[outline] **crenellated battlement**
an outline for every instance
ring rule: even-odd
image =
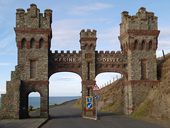
[[[51,28],[52,18],[52,10],[48,9],[45,10],[44,13],[45,14],[41,13],[40,12],[40,11],[35,4],[31,4],[30,6],[31,7],[27,9],[27,13],[24,9],[20,8],[16,10],[16,28],[42,28],[47,29]]]
[[[82,51],[84,49],[85,49],[89,51],[90,49],[90,51],[94,51],[95,50],[97,37],[96,36],[97,32],[98,31],[89,29],[85,30],[83,30],[85,29],[81,30],[80,35],[80,43]]]
[[[120,51],[96,51],[96,59],[98,62],[99,63],[105,64],[104,63],[110,64],[108,63],[113,64],[114,62],[114,64],[118,63],[121,64],[119,63],[123,64],[127,63],[127,57]]]
[[[142,7],[141,7],[136,14],[137,15],[132,15],[132,16],[126,11],[122,12],[121,17],[121,21],[122,21],[120,25],[120,32],[121,34],[127,32],[129,30],[156,30],[158,29],[157,24],[157,20],[158,18],[153,14],[155,13],[146,11],[146,8]]]
[[[80,35],[80,39],[83,38],[96,38],[96,34],[97,32],[98,31],[89,29],[85,30],[83,29],[82,31],[81,29]]]
[[[83,52],[81,51],[72,50],[74,51],[67,50],[67,51],[62,50],[60,51],[56,50],[52,53],[55,54],[53,53],[58,54],[81,54]]]
[[[104,54],[115,55],[119,55],[124,54],[120,51],[96,51],[97,54]]]
[[[136,14],[131,16],[127,11],[122,12],[121,17],[122,15],[122,21],[120,25],[120,34],[119,39],[121,44],[121,48],[124,53],[127,53],[128,50],[132,50],[132,51],[136,50],[141,51],[153,51],[157,49],[158,42],[157,42],[160,31],[158,29],[157,24],[157,20],[158,18],[153,14],[155,13],[146,11],[146,8],[142,7],[141,7]]]
[[[66,51],[66,52],[62,50],[63,51],[58,51],[56,50],[53,54],[52,52],[53,60],[54,61],[58,62],[71,63],[77,63],[81,61],[81,54],[82,56],[81,51]]]

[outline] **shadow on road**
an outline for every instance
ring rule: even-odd
[[[101,117],[114,116],[120,116],[122,114],[116,113],[112,113],[106,112],[105,112],[98,113],[98,116]]]
[[[78,115],[64,115],[54,116],[50,116],[50,119],[62,119],[75,118],[81,118],[81,115],[77,114]]]
[[[66,115],[52,115],[51,114],[50,119],[62,119],[75,118],[82,118],[82,116],[79,112],[79,114],[75,114],[71,115],[70,114]],[[106,117],[117,116],[121,116],[121,114],[113,113],[105,113],[103,112],[98,114],[98,119],[103,118],[101,117]]]

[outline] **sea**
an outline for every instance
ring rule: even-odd
[[[79,96],[68,96],[64,97],[49,97],[49,105],[53,105],[57,104],[58,105],[63,103],[69,101],[73,100],[78,99],[81,97]],[[40,108],[40,97],[29,97],[29,106],[33,106],[33,108]],[[1,105],[1,97],[0,99],[0,107]]]

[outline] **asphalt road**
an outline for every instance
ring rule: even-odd
[[[118,115],[110,113],[100,113],[99,116],[99,120],[96,121],[94,120],[85,119],[81,118],[81,112],[80,110],[73,107],[73,103],[71,102],[58,106],[57,106],[50,109],[50,112],[51,118],[47,123],[42,126],[42,128],[165,128],[156,124],[146,122],[138,120],[135,120],[122,115]]]

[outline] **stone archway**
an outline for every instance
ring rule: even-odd
[[[122,17],[120,27],[120,34],[119,38],[121,46],[121,51],[116,52],[112,51],[96,51],[97,31],[88,29],[86,30],[81,30],[80,35],[80,45],[81,51],[78,52],[74,51],[73,52],[67,51],[68,52],[61,51],[59,54],[56,50],[54,54],[50,49],[51,48],[52,30],[51,26],[52,22],[52,10],[46,9],[42,14],[35,4],[31,4],[26,13],[24,9],[18,8],[16,14],[16,25],[15,29],[18,54],[18,63],[14,71],[11,72],[11,80],[7,82],[7,93],[2,95],[2,106],[3,118],[24,118],[28,117],[28,113],[25,108],[28,107],[26,102],[29,92],[38,91],[41,95],[41,104],[40,117],[49,117],[49,108],[48,104],[49,92],[49,77],[56,72],[64,71],[78,73],[82,79],[82,117],[91,119],[96,117],[95,105],[93,109],[88,109],[86,105],[86,97],[89,96],[94,97],[93,88],[95,84],[95,78],[99,73],[106,72],[118,72],[124,74],[126,81],[124,88],[125,92],[125,114],[131,114],[134,110],[145,98],[151,88],[159,83],[157,80],[157,71],[156,48],[157,50],[159,31],[157,25],[157,18],[153,13],[149,12],[144,8],[139,9],[135,16],[130,16],[127,11],[122,12]]]
[[[28,115],[30,118],[35,117],[33,118],[38,117],[36,118],[40,117],[40,111],[41,107],[40,109],[41,105],[40,107],[41,103],[41,96],[39,92],[30,92],[28,95]],[[36,113],[33,112],[36,110]]]
[[[50,76],[49,81],[49,96],[80,96],[81,90],[82,92],[81,81],[82,81],[80,76],[78,74],[71,72],[57,72]],[[73,93],[68,91],[69,90],[64,90],[67,89],[68,86],[68,89],[72,89],[76,91],[75,92],[73,95]],[[62,86],[65,85],[66,85],[66,87]],[[54,91],[55,89],[55,93]],[[65,93],[62,93],[63,92]]]

